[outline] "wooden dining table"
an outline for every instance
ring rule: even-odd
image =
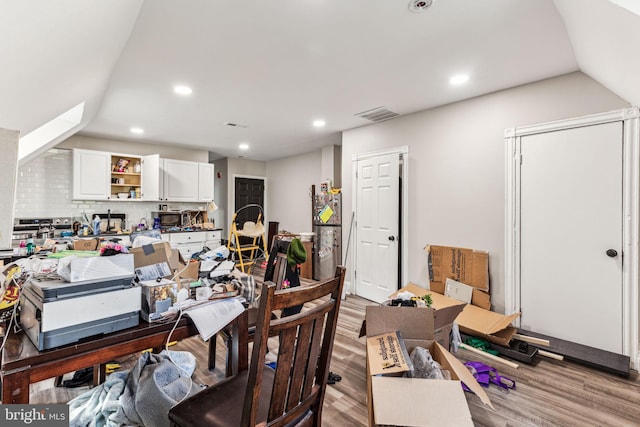
[[[29,385],[50,378],[58,377],[70,372],[90,367],[94,367],[94,381],[99,382],[104,380],[104,367],[106,363],[118,358],[148,349],[161,352],[176,321],[169,321],[148,323],[141,320],[138,326],[110,333],[84,339],[75,343],[47,350],[39,351],[23,332],[10,332],[3,349],[0,376],[2,380],[2,392],[1,396],[3,404],[29,404]],[[247,310],[231,322],[234,352],[233,369],[235,373],[248,368],[247,333],[248,325]],[[190,318],[186,317],[180,319],[175,329],[171,334],[171,341],[184,339],[198,334],[198,330]],[[208,367],[212,370],[215,366],[215,334],[209,341]]]

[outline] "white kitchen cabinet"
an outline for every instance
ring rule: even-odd
[[[219,229],[215,230],[199,231],[187,232],[163,233],[161,237],[163,241],[169,242],[173,249],[177,249],[185,260],[190,259],[193,254],[199,252],[206,246],[210,249],[213,250],[221,245],[222,231]]]
[[[141,156],[80,149],[73,149],[73,199],[82,200],[159,200],[159,154]],[[118,198],[118,193],[126,194],[125,198]],[[133,190],[133,197],[130,195]]]
[[[177,249],[185,260],[189,260],[193,254],[201,251],[204,245],[207,233],[203,231],[198,231],[194,232],[164,233],[161,240],[168,241],[173,249]]]
[[[73,149],[73,183],[72,198],[78,200],[105,200],[109,199],[111,194],[110,185],[111,174],[110,176],[111,154],[107,152],[96,151],[92,150]]]
[[[157,201],[159,198],[159,161],[160,159],[158,154],[143,156],[111,153],[111,163],[110,167],[111,183],[110,198],[113,200],[145,200]],[[120,193],[130,193],[127,198],[122,199],[117,196]],[[135,192],[131,196],[131,191]]]
[[[220,230],[209,230],[211,231],[206,231],[205,243],[204,243],[209,249],[214,250],[220,246],[221,246],[222,235],[222,231]]]
[[[163,180],[161,200],[184,202],[198,202],[198,185],[199,181],[198,170],[198,163],[196,162],[168,159],[163,159],[162,166],[162,180]]]
[[[214,165],[209,163],[198,163],[198,201],[209,202],[214,200]]]

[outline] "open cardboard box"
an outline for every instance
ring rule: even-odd
[[[490,311],[491,303],[489,291],[489,273],[488,252],[478,250],[445,246],[428,245],[424,248],[427,253],[429,270],[429,286],[431,290],[443,295],[445,294],[446,279],[452,279],[473,287],[472,304]]]
[[[176,273],[180,267],[181,258],[178,250],[172,249],[168,242],[158,242],[132,249],[134,268],[139,278],[148,281],[149,285],[142,285],[142,304],[141,317],[147,321],[151,321],[151,315],[157,311],[158,303],[162,301],[171,300],[169,306],[175,303],[177,292],[183,285],[177,276],[175,278]],[[151,283],[158,278],[167,279],[160,283]],[[184,284],[188,287],[188,282]]]
[[[450,344],[449,338],[453,322],[463,310],[466,304],[452,299],[453,303],[445,306],[429,308],[423,307],[406,307],[378,306],[368,307],[372,314],[367,321],[365,318],[367,337],[372,336],[371,330],[392,330],[397,324],[398,311],[403,310],[402,318],[407,324],[403,326],[407,330],[411,329],[409,336],[420,336],[421,330],[425,329],[430,331],[431,338],[444,347],[448,349]],[[374,322],[370,327],[369,321]]]
[[[442,346],[434,340],[434,328],[425,327],[421,320],[417,322],[415,316],[429,318],[425,313],[439,311],[420,308],[368,306],[366,312],[367,338],[398,331],[409,355],[417,345],[429,349],[432,356],[442,367],[451,373],[452,381],[408,378],[399,377],[395,374],[387,375],[375,375],[383,367],[378,364],[374,366],[375,361],[379,358],[367,347],[367,378],[369,425],[436,426],[473,426],[471,416],[460,381],[464,382],[484,403],[493,409],[491,402],[485,392],[465,366]]]
[[[134,268],[139,268],[155,266],[156,270],[158,271],[159,277],[175,280],[173,276],[178,272],[180,278],[198,280],[200,261],[187,262],[183,259],[180,253],[177,249],[172,249],[168,242],[157,242],[152,244],[132,249],[131,252],[134,256]],[[167,273],[167,267],[170,271],[169,274],[162,275],[161,273]]]
[[[518,329],[511,326],[512,322],[521,314],[502,315],[470,304],[465,304],[462,311],[455,319],[461,331],[469,335],[480,337],[493,343],[508,347],[511,340]],[[436,309],[436,313],[451,306],[458,306],[461,302],[432,291],[427,290],[413,283],[409,283],[408,285],[390,296],[391,298],[403,291],[408,291],[420,297],[426,294],[430,294],[433,302],[432,307]]]

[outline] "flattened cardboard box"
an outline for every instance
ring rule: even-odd
[[[370,368],[371,375],[384,374],[401,373],[412,369],[412,364],[408,354],[402,337],[399,331],[394,331],[370,337],[367,337],[366,343],[367,345],[366,349]]]
[[[415,315],[422,318],[429,309],[420,308],[368,306],[365,315],[368,337],[383,334],[391,329],[400,332],[409,355],[417,345],[429,349],[432,357],[451,373],[452,381],[404,378],[371,375],[370,352],[367,348],[367,374],[369,425],[438,426],[473,426],[471,417],[460,381],[464,382],[487,406],[493,407],[487,395],[465,366],[443,347],[432,340],[434,331],[416,323]],[[423,410],[426,403],[425,396],[437,396],[437,404],[432,405],[429,401],[429,411]]]
[[[511,326],[513,321],[521,314],[519,313],[504,315],[483,309],[472,305],[466,305],[464,309],[456,319],[461,332],[471,335],[483,338],[493,343],[508,347],[510,342],[517,330],[515,327]]]
[[[444,246],[428,245],[424,248],[428,256],[429,279],[430,289],[440,294],[445,294],[445,284],[447,277],[475,288],[479,291],[474,290],[472,304],[480,306],[486,309],[490,309],[489,284],[489,275],[488,252],[471,249]]]

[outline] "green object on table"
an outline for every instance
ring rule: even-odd
[[[480,338],[474,337],[468,337],[464,342],[465,344],[483,351],[496,356],[500,353],[495,350],[490,349],[490,343]]]
[[[49,258],[53,258],[57,259],[62,258],[73,255],[80,257],[92,257],[101,255],[99,251],[89,251],[69,250],[66,250],[53,253],[48,253],[47,256]]]

